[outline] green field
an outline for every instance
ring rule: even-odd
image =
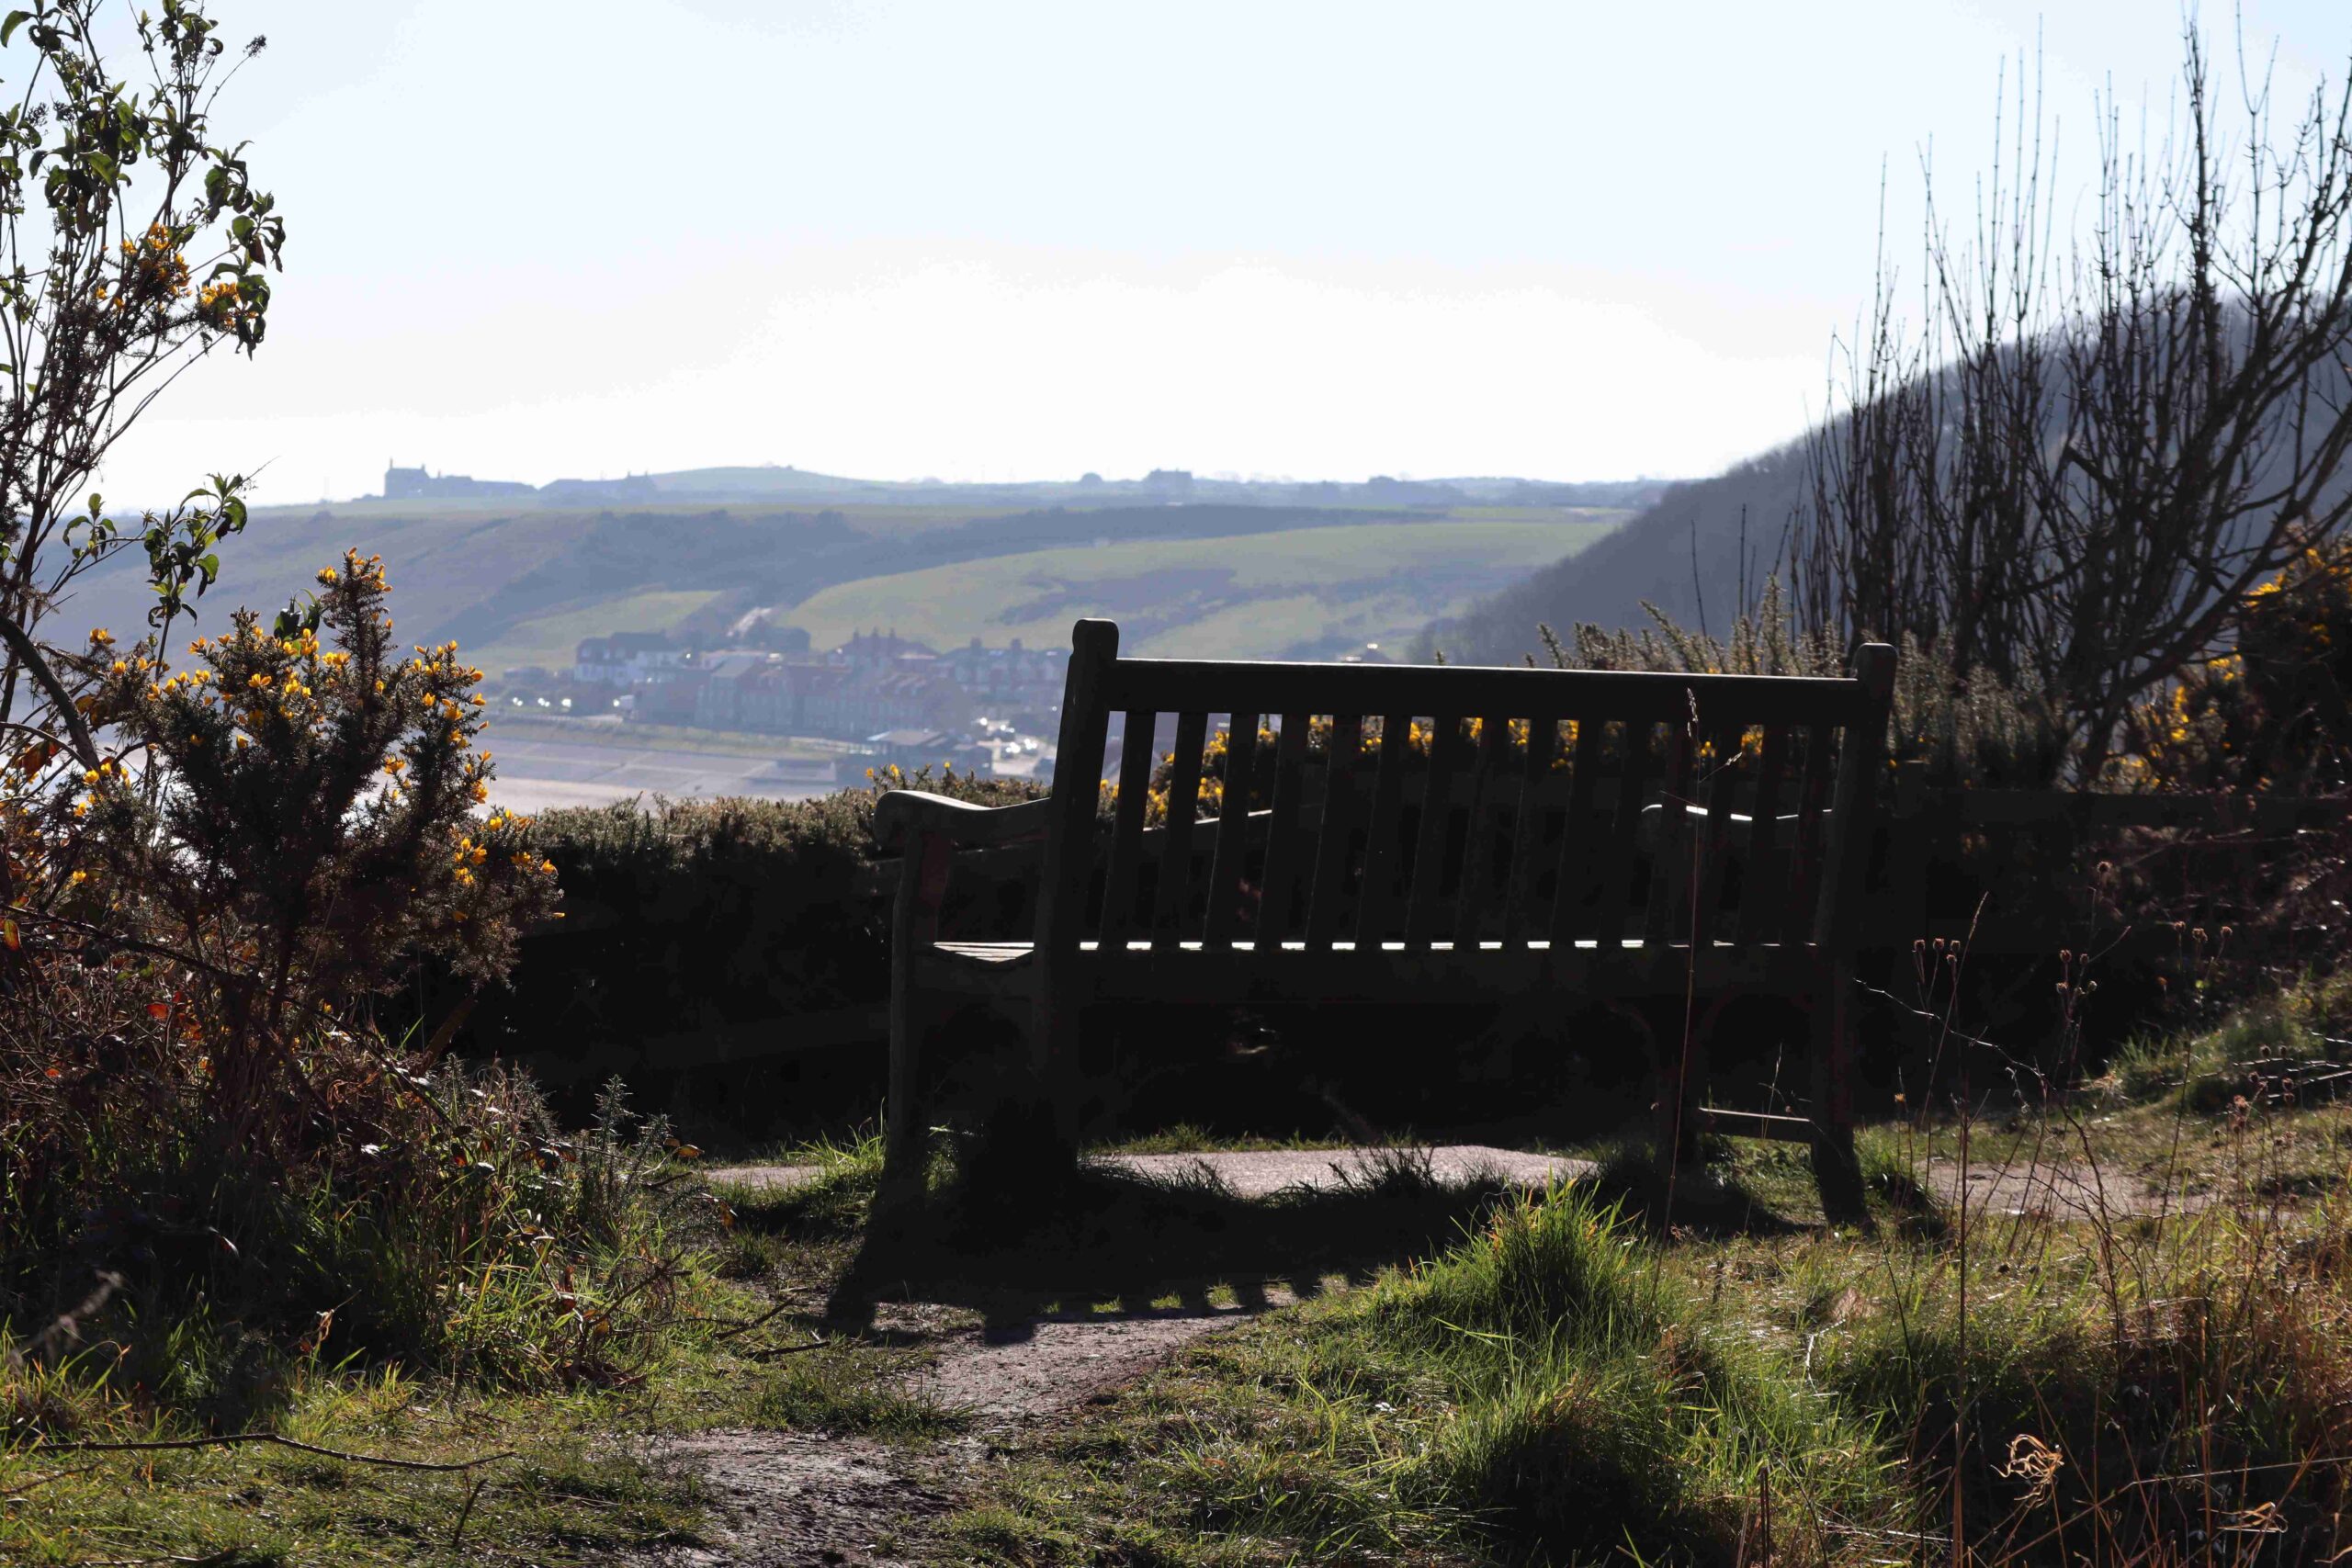
[[[1328,654],[1368,642],[1402,643],[1434,616],[1450,614],[1529,571],[1573,554],[1615,525],[1606,513],[1541,521],[1441,521],[1314,528],[1278,534],[1196,540],[1114,542],[1092,548],[1062,548],[867,579],[822,590],[790,611],[789,621],[808,630],[815,647],[833,647],[855,631],[884,626],[942,649],[978,638],[993,646],[1017,636],[1035,644],[1062,642],[1078,616],[1105,615],[1122,622],[1128,650],[1153,654],[1241,657]]]
[[[1105,513],[1102,541],[1090,547],[1086,507],[1034,509],[894,499],[814,510],[783,504],[571,509],[510,501],[347,503],[258,511],[244,534],[223,543],[221,581],[203,604],[198,630],[218,631],[237,604],[269,612],[314,587],[314,573],[350,547],[383,555],[403,641],[458,640],[467,657],[493,675],[509,667],[568,665],[581,638],[620,631],[675,631],[701,642],[749,610],[766,609],[807,629],[820,650],[867,626],[892,627],[937,647],[1012,638],[1058,644],[1080,615],[1110,615],[1123,623],[1130,648],[1152,651],[1329,657],[1371,641],[1392,645],[1583,547],[1625,515],[1598,509],[1480,507],[1391,514],[1294,507],[1285,516],[1227,507],[1213,525],[1159,526],[1181,510],[1132,506]],[[143,558],[132,550],[78,582],[56,626],[135,635],[153,599],[143,585]]]

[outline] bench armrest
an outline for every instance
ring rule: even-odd
[[[876,804],[874,816],[874,835],[886,852],[900,849],[914,836],[936,832],[956,845],[984,846],[1002,844],[1042,834],[1046,830],[1051,802],[1046,797],[1005,807],[982,807],[922,791],[897,790],[886,793]]]

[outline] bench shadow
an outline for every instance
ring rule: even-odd
[[[878,1210],[828,1300],[828,1315],[842,1323],[869,1319],[876,1303],[905,1298],[980,1311],[986,1336],[1012,1336],[1039,1320],[1218,1315],[1319,1296],[1333,1283],[1363,1286],[1388,1267],[1441,1251],[1522,1190],[1499,1180],[1444,1182],[1402,1158],[1341,1175],[1332,1186],[1288,1188],[1263,1197],[1242,1197],[1204,1166],[1159,1174],[1087,1165],[1051,1190],[983,1192],[952,1182],[921,1200]]]
[[[826,1315],[844,1327],[872,1324],[878,1303],[907,1299],[963,1307],[982,1314],[985,1336],[1017,1338],[1037,1321],[1244,1314],[1370,1283],[1384,1269],[1440,1254],[1479,1228],[1498,1205],[1517,1201],[1531,1189],[1498,1178],[1443,1180],[1413,1151],[1396,1151],[1337,1171],[1328,1185],[1291,1187],[1260,1198],[1238,1195],[1205,1165],[1154,1174],[1089,1164],[1047,1190],[983,1191],[951,1182],[917,1200],[877,1210],[829,1297]],[[1676,1192],[1674,1224],[1680,1229],[1772,1234],[1798,1228],[1743,1193],[1698,1181]],[[1650,1211],[1655,1199],[1639,1189],[1639,1167],[1627,1162],[1628,1186],[1612,1165],[1584,1181],[1633,1213]]]

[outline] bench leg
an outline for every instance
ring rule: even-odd
[[[888,1081],[885,1114],[885,1182],[893,1189],[903,1190],[922,1183],[927,1142],[923,1109],[920,1100],[922,1032],[926,1012],[904,967],[893,966],[889,1011]]]
[[[1813,1009],[1812,1094],[1815,1131],[1813,1164],[1825,1214],[1833,1219],[1857,1219],[1866,1216],[1862,1182],[1855,1147],[1852,1111],[1853,1047],[1851,1036],[1852,966],[1843,959],[1825,968]]]
[[[1075,1169],[1080,1128],[1080,1100],[1085,1081],[1082,1056],[1083,1010],[1076,997],[1047,987],[1040,991],[1032,1025],[1032,1085],[1041,1101],[1035,1125],[1050,1146],[1038,1151],[1041,1167],[1057,1171]]]
[[[943,835],[924,834],[904,851],[891,930],[888,1083],[885,1119],[885,1183],[896,1192],[920,1189],[923,1180],[927,1139],[920,1091],[921,1045],[926,1014],[914,977],[917,953],[938,935],[939,910],[945,890],[953,847]]]

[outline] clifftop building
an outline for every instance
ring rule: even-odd
[[[483,480],[458,475],[433,475],[424,467],[403,468],[388,462],[384,486],[385,500],[426,499],[458,499],[536,494],[536,487],[518,481]]]

